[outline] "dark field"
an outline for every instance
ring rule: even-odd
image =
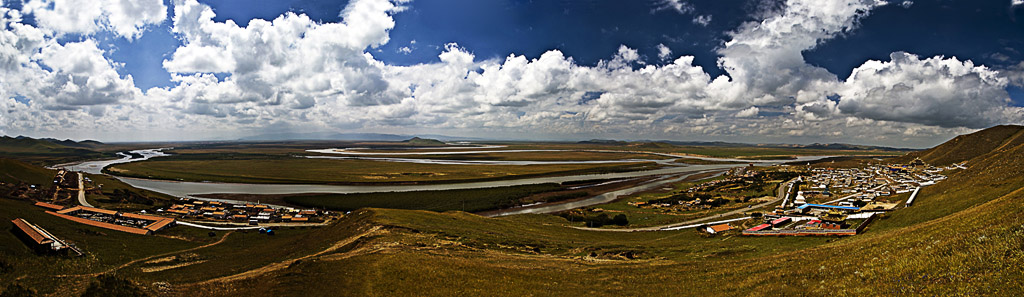
[[[286,156],[234,154],[197,154],[155,158],[151,160],[116,165],[106,168],[105,172],[124,176],[189,181],[207,181],[249,183],[301,183],[324,184],[382,184],[497,180],[515,178],[620,172],[655,168],[655,164],[647,162],[602,164],[509,165],[453,165],[405,163],[362,160],[311,159]]]
[[[350,211],[365,207],[441,211],[458,210],[472,212],[512,207],[522,204],[522,199],[536,194],[563,189],[560,185],[552,183],[544,184],[490,188],[455,190],[382,193],[337,194],[306,195],[283,197],[284,202],[305,207],[345,211]]]

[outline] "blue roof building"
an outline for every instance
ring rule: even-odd
[[[815,208],[832,209],[836,209],[850,211],[857,211],[861,208],[856,207],[844,206],[840,206],[820,204],[804,204],[797,208],[798,209],[802,211],[806,209],[807,208]]]

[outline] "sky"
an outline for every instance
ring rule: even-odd
[[[848,143],[927,148],[961,134],[1001,124],[1024,124],[1024,1],[734,0],[550,0],[546,1],[478,0],[368,0],[334,1],[282,0],[134,0],[0,0],[0,134],[113,141],[226,140],[261,134],[325,132],[354,133],[436,134],[493,139],[542,140],[624,139],[643,140],[724,141],[752,143]]]

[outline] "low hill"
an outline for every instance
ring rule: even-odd
[[[874,150],[897,151],[916,151],[915,149],[901,148],[889,147],[877,146],[863,145],[859,145],[840,143],[831,143],[827,144],[815,143],[808,145],[799,145],[794,147],[810,149],[835,150]]]
[[[402,141],[401,142],[409,145],[420,146],[444,146],[447,144],[435,139],[427,139],[416,137]]]
[[[632,147],[646,149],[672,148],[675,148],[676,146],[668,143],[660,142],[642,142],[644,143],[639,143],[631,144],[630,146]]]
[[[592,140],[579,141],[578,144],[586,144],[607,145],[624,145],[628,144],[628,142],[619,140],[601,139],[590,139]]]
[[[920,158],[930,164],[942,166],[969,160],[998,149],[1009,149],[1024,142],[1024,126],[1010,125],[1002,125],[965,135],[958,136],[936,147],[922,151],[910,153],[905,157],[904,161]]]
[[[680,141],[658,140],[645,140],[629,142],[619,140],[597,139],[581,141],[577,142],[579,144],[591,144],[604,145],[631,146],[641,148],[660,148],[691,147],[730,148],[769,148],[792,149],[848,151],[879,151],[902,152],[917,151],[917,149],[902,148],[879,146],[850,144],[842,143],[832,143],[824,144],[820,143],[808,144],[794,144],[772,143],[762,144],[740,143],[717,141]]]
[[[51,164],[84,159],[102,157],[103,154],[92,149],[103,145],[95,141],[89,141],[77,142],[69,140],[60,141],[53,139],[36,139],[22,136],[16,137],[10,137],[4,136],[0,138],[0,157],[12,158],[26,161]]]
[[[64,140],[50,139],[42,139],[50,142],[68,147],[88,148],[91,149],[97,148],[105,145],[101,142],[93,140],[86,140],[78,142],[68,139]]]

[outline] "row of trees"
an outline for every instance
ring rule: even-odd
[[[626,226],[629,222],[627,216],[624,214],[618,214],[614,216],[610,216],[606,213],[602,213],[595,215],[587,215],[579,210],[574,210],[560,213],[559,215],[572,222],[584,222],[586,226],[594,228],[609,225]]]

